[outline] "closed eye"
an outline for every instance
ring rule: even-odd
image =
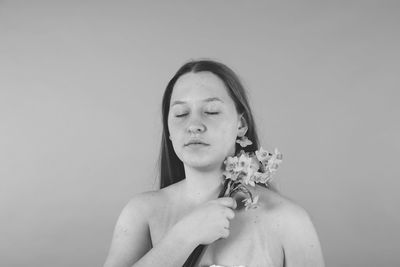
[[[216,115],[220,113],[221,112],[205,112],[205,114],[210,115]],[[175,117],[179,117],[178,118],[187,116],[189,114],[187,113],[182,113],[184,114],[175,115]]]
[[[183,117],[187,115],[189,113],[185,113],[177,115],[174,117]]]

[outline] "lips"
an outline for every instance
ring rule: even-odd
[[[192,139],[194,140],[191,140],[186,143],[185,142],[185,146],[194,145],[203,145],[207,146],[210,145],[206,143],[201,140],[196,139]]]

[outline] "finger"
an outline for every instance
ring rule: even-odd
[[[234,218],[235,216],[235,212],[230,208],[225,208],[224,211],[226,217],[230,220]]]
[[[224,224],[224,228],[230,230],[230,221],[228,220],[226,220]]]
[[[230,233],[230,229],[228,228],[224,228],[222,231],[222,238],[226,238],[229,237]]]
[[[235,209],[237,206],[236,200],[232,199],[234,198],[228,197],[221,197],[223,198],[219,198],[218,201],[221,204],[227,207]]]

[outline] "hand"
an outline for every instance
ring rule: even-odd
[[[193,242],[197,245],[201,244],[208,245],[221,238],[227,238],[229,235],[230,220],[234,218],[235,214],[233,210],[237,207],[236,201],[230,197],[222,197],[202,204],[186,215],[174,225],[173,230],[178,235]]]

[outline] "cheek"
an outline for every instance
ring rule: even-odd
[[[219,132],[220,132],[219,136],[220,142],[224,143],[226,146],[231,147],[229,146],[234,146],[237,135],[237,132],[236,125],[235,125],[231,123],[230,124],[226,123],[227,124],[221,124],[219,128]]]
[[[175,122],[172,120],[168,122],[168,128],[170,137],[170,141],[171,141],[175,151],[179,150],[181,147],[184,141],[184,138],[182,130],[181,132],[182,126],[180,125],[175,121]]]
[[[168,120],[168,129],[171,137],[172,137],[176,135],[178,131],[177,132],[178,127],[177,122],[170,118]]]

